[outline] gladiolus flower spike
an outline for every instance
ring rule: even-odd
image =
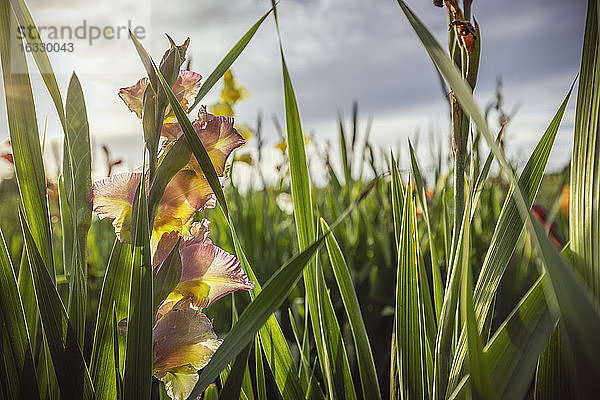
[[[236,257],[213,244],[209,236],[209,221],[193,222],[193,218],[196,213],[216,206],[216,199],[195,157],[191,156],[186,165],[176,173],[166,187],[163,195],[158,204],[151,237],[152,262],[155,273],[161,268],[163,262],[180,240],[179,252],[182,263],[181,280],[158,309],[153,330],[153,374],[164,383],[168,395],[173,399],[184,399],[188,397],[198,379],[197,371],[207,364],[221,342],[214,332],[211,321],[201,311],[223,296],[238,290],[251,290],[254,286],[245,273]],[[118,174],[96,181],[90,189],[90,198],[94,211],[100,219],[112,219],[117,237],[123,242],[131,242],[131,216],[136,190],[142,178],[142,170],[137,170]],[[199,138],[205,147],[218,175],[223,176],[226,170],[226,161],[233,151],[246,142],[234,127],[233,118],[211,115],[203,105],[192,124]],[[181,70],[172,90],[183,109],[187,112],[192,104],[200,88],[201,75],[196,72]],[[119,95],[129,109],[141,119],[142,115],[144,92],[148,86],[148,78],[142,78],[132,86],[120,89]],[[169,150],[168,145],[181,137],[183,133],[172,110],[169,106],[166,111],[161,133],[164,152]],[[119,324],[122,334],[126,334],[127,321],[123,320]],[[148,192],[149,181],[145,183]]]

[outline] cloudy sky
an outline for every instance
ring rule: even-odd
[[[297,95],[304,128],[321,141],[337,138],[336,118],[339,111],[349,116],[353,100],[358,100],[363,129],[369,116],[373,117],[371,140],[384,147],[394,147],[418,136],[423,160],[427,164],[427,143],[432,140],[447,146],[447,111],[437,75],[432,64],[395,0],[282,0],[278,6],[285,53]],[[498,76],[502,77],[506,110],[518,110],[508,132],[508,150],[513,159],[523,159],[548,124],[578,72],[585,17],[586,1],[534,0],[474,0],[473,11],[482,31],[482,59],[476,95],[482,107],[492,99]],[[155,1],[29,0],[28,4],[39,26],[69,26],[74,29],[85,20],[87,26],[142,26],[146,37],[144,42],[158,59],[169,44],[163,34],[168,33],[179,43],[189,36],[191,40],[189,51],[193,69],[207,76],[232,46],[269,7],[271,2],[251,0]],[[89,45],[89,34],[86,40],[61,40],[74,43],[74,52],[50,54],[61,88],[65,94],[70,73],[74,70],[78,73],[85,92],[92,135],[96,144],[110,144],[116,157],[124,157],[132,167],[140,160],[141,127],[135,115],[129,112],[117,96],[118,88],[132,84],[145,73],[131,43],[125,39],[97,39]],[[235,115],[238,121],[254,125],[259,111],[265,116],[264,130],[268,142],[277,142],[277,133],[271,122],[272,113],[283,121],[281,69],[273,19],[268,19],[233,67],[237,81],[250,90],[251,97],[238,105]],[[447,31],[446,10],[434,7],[429,0],[409,0],[409,5],[444,44]],[[47,117],[48,137],[58,137],[61,129],[39,76],[32,76],[41,130]],[[574,112],[572,100],[550,162],[553,169],[563,166],[569,158]],[[0,140],[7,137],[5,107],[0,110]],[[210,105],[216,100],[220,88],[218,84],[204,101]]]

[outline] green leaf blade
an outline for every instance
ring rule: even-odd
[[[40,398],[31,347],[22,303],[8,250],[2,232],[0,230],[0,314],[2,318],[3,338],[1,345],[5,368],[5,385],[7,398],[28,398],[33,399]]]
[[[153,300],[153,271],[150,252],[150,237],[146,194],[145,189],[145,174],[143,174],[139,188],[136,212],[132,219],[135,223],[135,234],[132,246],[132,273],[127,325],[127,343],[123,381],[123,395],[125,399],[150,398],[151,394],[153,369],[152,368],[153,357],[152,344],[152,329],[154,325]]]
[[[400,386],[403,398],[423,399],[428,397],[428,388],[426,382],[425,356],[426,358],[424,327],[424,317],[419,286],[418,265],[418,241],[416,229],[416,217],[414,205],[412,199],[412,189],[409,183],[405,191],[398,251],[398,259],[396,283],[396,301],[395,314],[397,361],[399,366]]]
[[[600,304],[600,242],[600,174],[600,111],[599,107],[600,77],[600,36],[598,29],[600,6],[596,0],[589,0],[588,5],[580,73],[580,79],[577,96],[577,101],[571,170],[569,235],[571,251],[576,255],[575,266],[595,298],[596,304]]]
[[[54,280],[54,267],[52,253],[49,213],[46,195],[46,180],[40,142],[33,95],[25,55],[19,48],[17,42],[9,29],[18,24],[8,2],[3,2],[0,6],[0,53],[2,60],[2,71],[9,129],[16,176],[25,218],[31,231],[33,239],[48,270],[50,275]]]
[[[251,348],[251,344],[248,344],[244,350],[237,355],[227,376],[227,378],[219,394],[219,399],[224,400],[236,398],[239,398],[242,390],[242,385]]]
[[[472,272],[469,263],[471,232],[470,216],[471,214],[471,197],[468,195],[463,221],[463,225],[460,245],[461,257],[461,278],[460,308],[462,318],[466,331],[467,356],[469,363],[469,370],[471,378],[471,393],[473,398],[482,399],[492,399],[496,398],[495,394],[492,388],[490,373],[483,350],[480,329],[476,317],[473,305]]]
[[[491,316],[491,312],[494,302],[496,293],[525,223],[519,212],[516,200],[517,194],[511,191],[507,196],[495,228],[478,277],[473,296],[475,310],[480,330]],[[551,151],[571,93],[571,89],[564,99],[551,122],[539,141],[527,162],[518,180],[518,186],[527,194],[526,198],[528,204],[532,204],[538,192]],[[449,386],[453,388],[460,378],[460,373],[466,353],[465,341],[466,333],[462,332],[459,341],[457,353],[453,362]]]
[[[418,163],[414,154],[414,150],[411,143],[409,141],[409,147],[413,174],[417,196],[416,196],[423,211],[423,215],[425,221],[429,239],[430,254],[431,262],[431,269],[433,281],[434,302],[435,306],[436,320],[439,320],[443,303],[444,291],[439,266],[437,260],[437,255],[434,238],[432,231],[427,202],[426,200],[425,189],[423,180]]]
[[[125,351],[125,338],[118,336],[114,338],[113,325],[113,308],[117,322],[127,317],[128,313],[128,303],[132,269],[132,256],[129,245],[123,244],[116,238],[106,270],[99,301],[90,367],[90,372],[98,398],[116,398],[119,386],[116,380],[115,369],[122,371],[124,363],[116,361],[124,359]],[[118,355],[118,360],[114,355]],[[115,340],[117,345],[115,349]]]
[[[31,233],[23,215],[21,215],[21,223],[34,282],[37,301],[44,330],[61,393],[65,398],[73,398],[90,399],[94,398],[94,392],[89,373],[80,348],[77,342],[73,328],[70,323],[60,297],[36,246]]]
[[[66,201],[65,211],[70,213],[70,227],[63,222],[63,231],[69,231],[65,238],[70,238],[71,242],[63,243],[63,251],[66,260],[70,258],[71,264],[65,266],[65,272],[70,275],[69,288],[69,303],[68,308],[70,319],[76,331],[78,342],[83,345],[85,334],[85,328],[87,297],[87,237],[91,222],[91,203],[88,197],[88,191],[91,186],[91,154],[88,117],[82,88],[77,75],[73,73],[69,82],[66,100],[65,113],[66,128],[63,143],[63,174],[65,195],[61,197],[61,208]],[[70,251],[73,257],[66,257]],[[61,215],[65,218],[65,213],[61,210]]]
[[[368,399],[380,399],[381,395],[377,373],[366,328],[362,316],[359,301],[354,288],[348,267],[336,239],[332,232],[326,239],[326,245],[329,257],[352,332],[357,354],[360,377],[362,386],[363,398]],[[323,231],[328,231],[329,227],[325,221],[321,219],[321,226]]]

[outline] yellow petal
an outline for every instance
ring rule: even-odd
[[[195,371],[191,373],[175,373],[167,372],[160,380],[164,382],[167,395],[174,400],[187,400],[199,378],[198,374]]]

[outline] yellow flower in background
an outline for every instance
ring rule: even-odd
[[[227,70],[223,77],[224,86],[221,92],[220,99],[216,104],[209,106],[209,111],[213,114],[228,117],[233,117],[234,115],[233,106],[239,101],[249,97],[249,93],[248,89],[240,85],[238,85],[233,76],[231,70]]]
[[[253,161],[252,155],[249,153],[242,153],[244,154],[236,155],[233,160],[249,164],[247,165],[252,166],[254,162]]]
[[[223,77],[224,86],[221,92],[220,99],[217,103],[209,106],[208,109],[214,115],[226,117],[233,117],[235,113],[233,107],[239,101],[249,97],[249,92],[247,88],[237,84],[231,71],[232,70],[227,70]],[[255,132],[248,124],[243,123],[235,126],[235,128],[246,141],[255,136]]]
[[[209,110],[212,114],[227,117],[232,117],[234,116],[234,112],[231,106],[231,105],[222,102],[218,102],[210,106],[209,105]]]
[[[287,150],[287,144],[285,140],[286,139],[283,139],[275,145],[276,148],[280,150],[282,154],[285,154]]]
[[[284,156],[287,150],[287,143],[285,138],[282,138],[279,142],[275,144],[275,147],[280,150]],[[311,143],[312,139],[312,137],[308,135],[306,135],[303,131],[304,145],[306,146]]]
[[[251,138],[255,137],[255,133],[254,131],[248,124],[244,123],[241,124],[237,124],[236,123],[235,128],[238,132],[246,141]]]
[[[239,101],[248,98],[250,93],[247,88],[237,84],[232,74],[231,70],[227,70],[223,76],[224,83],[224,87],[221,93],[221,101],[227,104],[231,104],[232,105]]]

